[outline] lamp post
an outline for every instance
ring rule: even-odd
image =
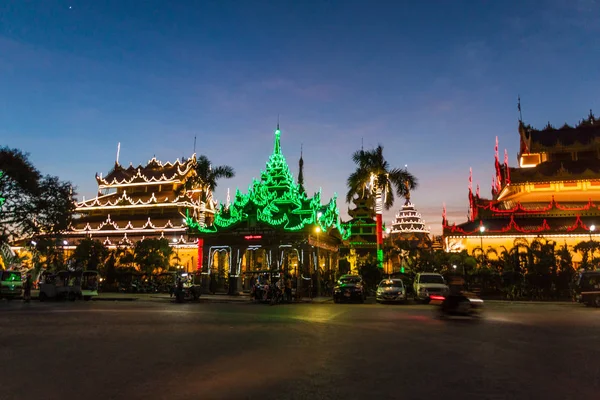
[[[317,272],[317,297],[321,297],[321,283],[320,262],[320,235],[321,229],[318,225],[315,230],[317,235],[317,260],[316,264]]]
[[[485,226],[481,225],[479,229],[480,233],[480,246],[482,253],[482,266],[483,264],[483,263],[485,255],[483,248],[483,233],[484,233],[486,229]]]
[[[178,248],[177,244],[178,240],[175,238],[174,237],[172,241],[176,250],[177,270],[179,268],[180,261],[178,253]]]
[[[65,268],[69,268],[67,265],[67,251],[66,247],[68,244],[69,243],[65,240],[62,241],[63,251],[63,261]]]
[[[590,240],[590,250],[592,263],[592,267],[593,267],[594,261],[594,255],[593,240],[592,235],[596,228],[595,225],[592,224],[589,228]]]

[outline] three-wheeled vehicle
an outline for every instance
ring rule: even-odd
[[[0,298],[4,298],[9,301],[15,298],[22,297],[23,285],[21,274],[19,271],[9,270],[0,271]]]
[[[52,299],[60,300],[65,299],[72,301],[79,299],[89,300],[93,297],[98,295],[98,273],[95,271],[80,271],[61,271],[56,274],[45,274],[42,281],[39,286],[39,300],[44,301]]]

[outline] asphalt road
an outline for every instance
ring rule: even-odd
[[[482,322],[435,320],[430,306],[409,306],[313,304],[271,306],[252,304],[174,304],[163,302],[0,303],[0,399],[205,399],[600,399],[600,310],[570,305],[490,305]]]

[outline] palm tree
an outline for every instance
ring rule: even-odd
[[[192,178],[188,179],[182,189],[186,191],[194,190],[200,191],[201,211],[199,218],[199,222],[201,226],[205,226],[205,204],[212,198],[212,194],[217,186],[217,180],[224,178],[233,178],[235,175],[235,171],[231,166],[225,165],[214,167],[208,158],[201,154],[197,159],[196,164],[194,168],[195,174]]]
[[[347,179],[348,192],[347,193],[346,200],[349,204],[356,195],[363,197],[374,196],[377,228],[377,259],[378,267],[383,268],[382,233],[382,218],[383,208],[388,209],[392,207],[394,202],[394,190],[399,197],[410,198],[410,190],[414,190],[417,186],[417,179],[405,169],[391,168],[383,155],[383,146],[379,145],[374,149],[367,151],[362,149],[354,153],[352,158],[357,167],[355,171]]]

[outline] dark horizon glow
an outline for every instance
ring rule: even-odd
[[[436,234],[440,232],[442,202],[447,204],[449,221],[461,222],[466,219],[469,166],[473,168],[474,186],[480,184],[482,195],[489,195],[492,180],[495,137],[499,137],[501,160],[506,147],[513,167],[519,143],[517,129],[517,95],[521,96],[524,121],[541,128],[549,121],[554,125],[575,124],[593,109],[600,109],[596,89],[599,85],[599,4],[593,0],[572,0],[379,2],[318,0],[273,2],[121,0],[35,1],[7,0],[0,7],[0,144],[30,152],[32,162],[44,173],[56,175],[77,185],[80,196],[93,197],[96,190],[95,173],[107,173],[115,162],[118,141],[121,145],[120,164],[144,164],[154,156],[164,161],[192,155],[195,135],[198,139],[197,150],[216,164],[230,164],[238,173],[234,179],[220,181],[215,196],[224,202],[228,188],[246,190],[253,177],[258,177],[272,151],[274,131],[280,114],[282,151],[296,176],[301,145],[304,149],[305,185],[310,195],[321,188],[326,201],[336,192],[342,217],[347,217],[345,180],[354,168],[350,155],[362,145],[369,149],[381,143],[390,166],[407,168],[419,178],[420,187],[410,198]],[[399,201],[384,217],[387,224],[403,203]]]

